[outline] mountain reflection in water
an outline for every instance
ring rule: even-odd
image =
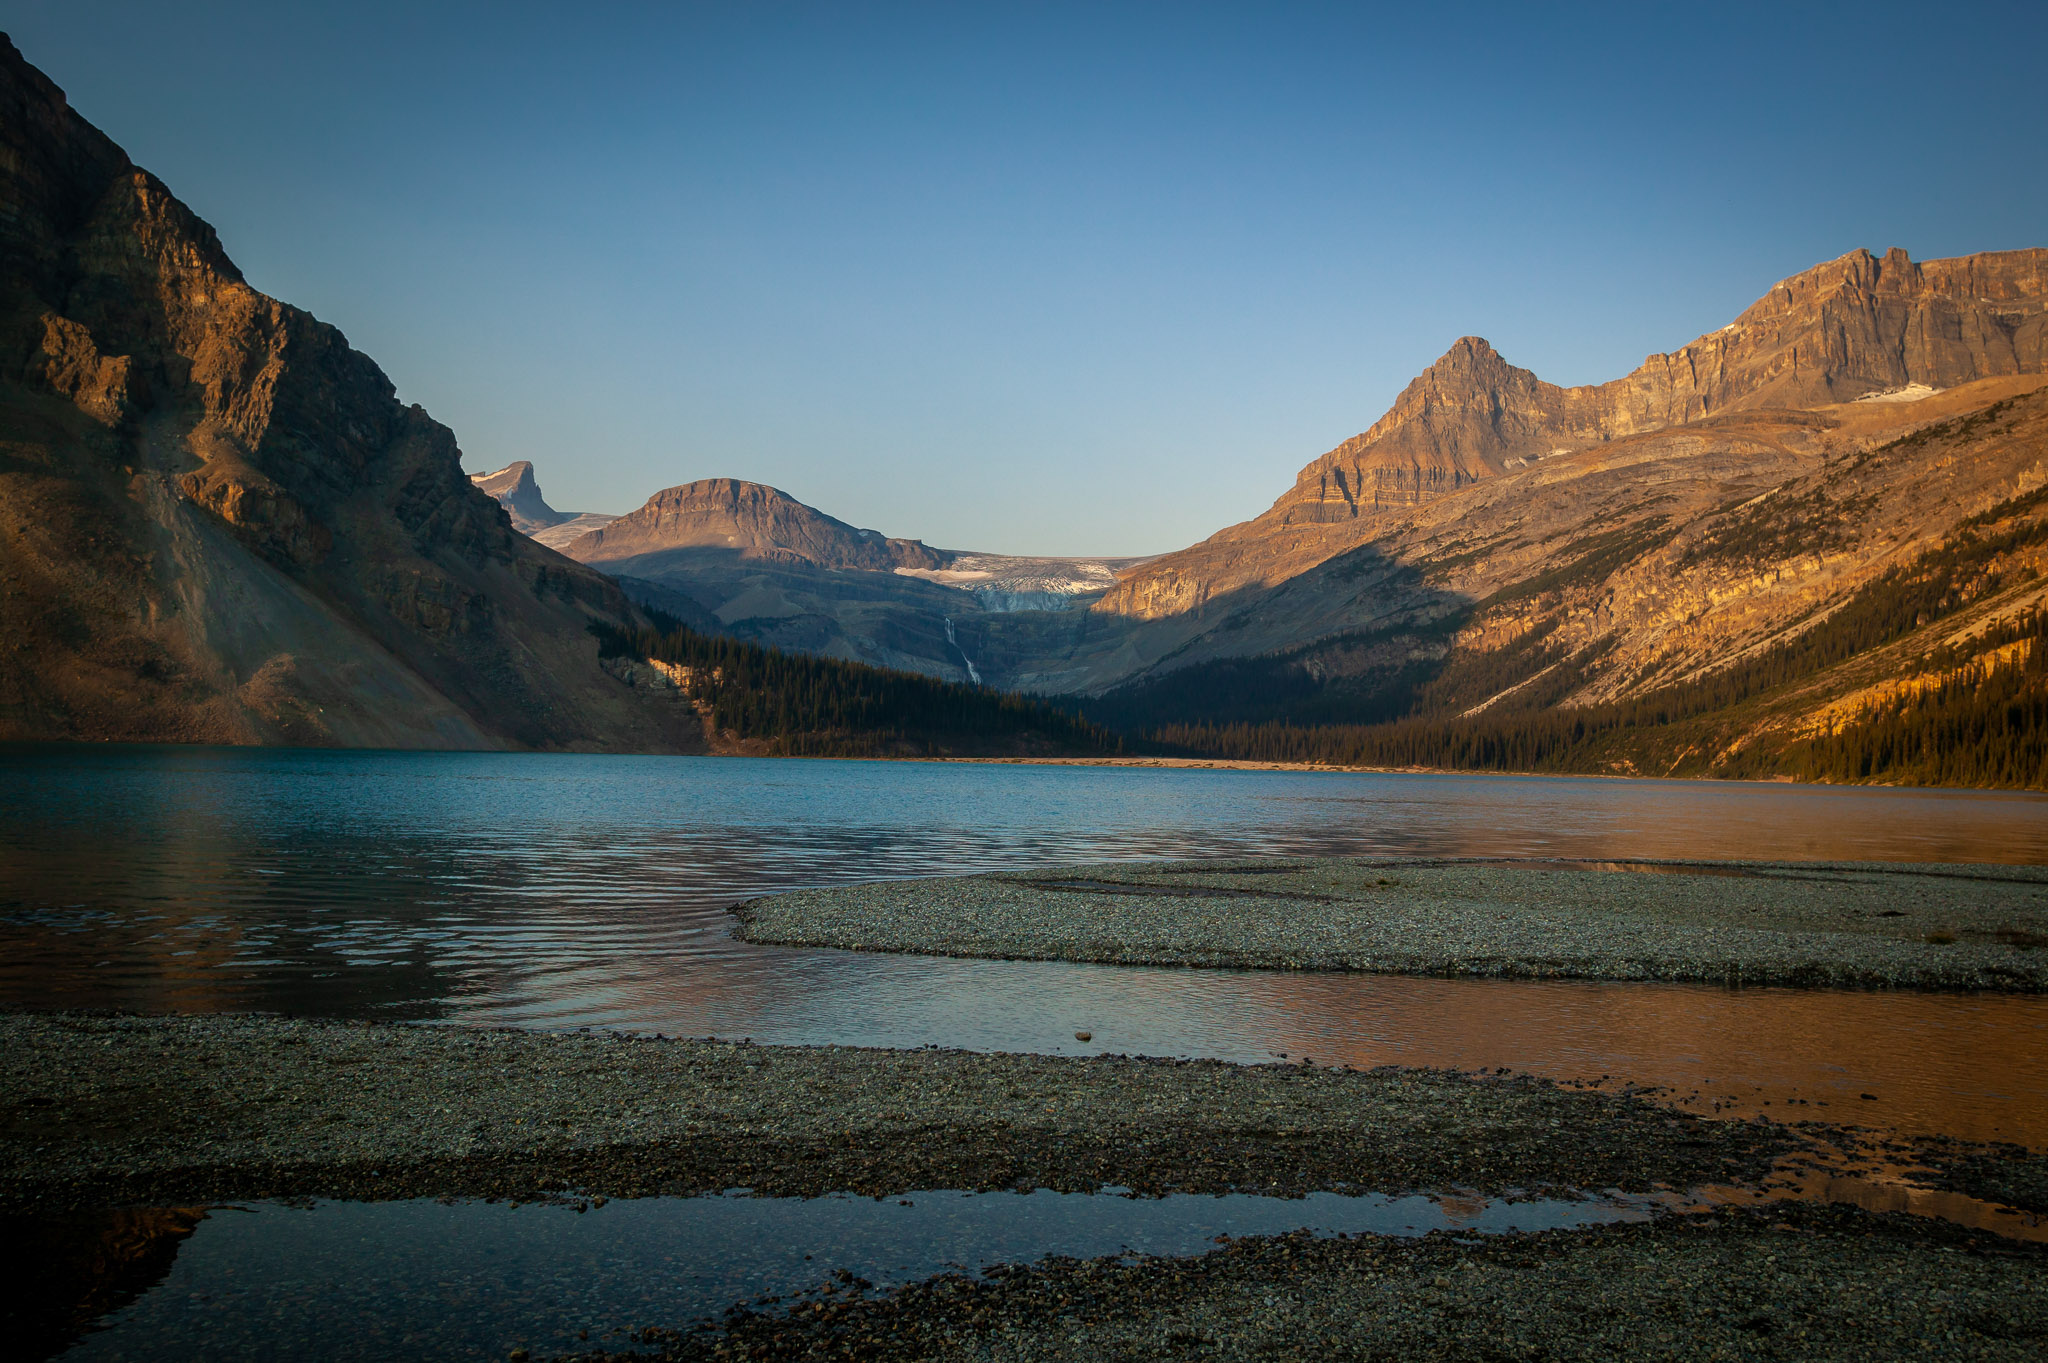
[[[145,748],[0,751],[0,1007],[114,1007],[149,1012],[244,1010],[751,1037],[759,1041],[1142,1053],[1483,1067],[1676,1086],[1697,1110],[1807,1116],[2048,1145],[2048,1001],[2021,998],[1163,970],[921,958],[754,947],[731,939],[725,907],[751,894],[864,880],[1143,857],[1353,854],[1543,857],[1630,867],[1643,858],[2041,862],[2048,859],[2048,799],[2025,795],[1677,782],[824,761]]]

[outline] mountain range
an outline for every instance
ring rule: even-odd
[[[2017,250],[1930,261],[1856,251],[1777,283],[1730,324],[1600,385],[1561,388],[1511,364],[1479,337],[1460,338],[1365,431],[1310,461],[1268,510],[1184,550],[1151,559],[1015,557],[949,549],[850,525],[763,484],[707,476],[662,490],[627,514],[555,512],[527,462],[464,477],[456,441],[331,327],[248,286],[205,224],[66,104],[61,92],[6,44],[0,58],[0,320],[17,358],[0,378],[0,737],[695,751],[718,739],[667,672],[615,643],[679,624],[699,636],[1077,701],[1119,729],[1209,750],[1300,749],[1299,732],[1434,724],[1430,733],[1537,732],[1540,717],[1664,713],[1658,740],[1616,740],[1571,760],[1618,772],[1758,772],[1932,701],[2034,683],[2048,552],[2048,250]]]
[[[515,526],[525,521],[534,537],[616,578],[633,597],[696,626],[773,647],[977,684],[985,681],[961,632],[988,614],[1064,612],[1087,606],[1115,585],[1116,575],[1145,559],[1034,557],[942,549],[842,522],[772,487],[730,478],[712,478],[663,489],[630,515],[556,513],[542,500],[529,462],[472,479],[505,504]]]

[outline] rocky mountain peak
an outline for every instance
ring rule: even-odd
[[[1672,352],[1650,355],[1631,375],[1598,385],[1563,388],[1509,363],[1480,337],[1464,336],[1410,383],[1373,427],[1312,461],[1267,513],[1181,554],[1165,556],[1125,579],[1097,608],[1144,615],[1183,611],[1239,586],[1275,582],[1373,533],[1373,523],[1507,472],[1614,440],[1735,412],[1772,408],[1803,410],[1921,386],[1936,392],[1978,380],[2048,371],[2048,249],[2006,251],[1919,262],[1895,246],[1880,257],[1859,249],[1780,281],[1731,323]],[[1298,526],[1353,526],[1300,539]]]
[[[615,564],[625,560],[685,550],[724,552],[734,557],[785,561],[826,568],[892,571],[897,568],[936,569],[950,557],[915,540],[892,539],[876,531],[860,529],[825,514],[772,487],[733,478],[711,478],[657,491],[642,508],[574,541],[564,551],[583,562]]]
[[[493,496],[516,495],[539,495],[539,489],[533,473],[533,463],[522,459],[493,472],[471,475],[471,481],[481,489]]]
[[[624,691],[598,664],[587,626],[640,619],[616,585],[521,538],[463,473],[454,433],[399,400],[389,378],[335,328],[248,285],[209,226],[68,105],[61,90],[0,37],[0,356],[0,440],[10,456],[0,471],[0,577],[26,586],[0,595],[0,630],[18,646],[0,660],[0,737],[420,746],[702,746],[696,728]]]
[[[572,514],[557,511],[546,502],[535,479],[532,462],[521,460],[492,473],[471,475],[471,482],[505,506],[515,529],[529,535],[572,519]]]

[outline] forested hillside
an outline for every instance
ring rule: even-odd
[[[1965,520],[1952,540],[1868,583],[1838,610],[1786,641],[1729,668],[1627,701],[1560,708],[1554,701],[1579,689],[1599,657],[1547,649],[1545,634],[1534,632],[1513,650],[1513,669],[1503,674],[1504,653],[1449,652],[1441,668],[1373,696],[1368,704],[1399,716],[1379,723],[1305,724],[1291,718],[1236,724],[1169,722],[1152,727],[1150,738],[1179,750],[1233,758],[1394,767],[1732,777],[1789,776],[1800,780],[2048,789],[2048,615],[2037,607],[1967,625],[1977,605],[2031,588],[2041,577],[2038,559],[2048,544],[2048,490],[2036,490]],[[1520,690],[1474,712],[1468,703],[1514,672],[1535,677]],[[1843,694],[1816,722],[1810,715],[1814,695]]]
[[[632,630],[593,625],[604,658],[627,658],[660,666],[704,717],[714,748],[767,755],[814,756],[1095,756],[1122,752],[1122,740],[1111,731],[1040,700],[842,660],[781,652],[749,642],[699,633],[657,613],[657,628]]]

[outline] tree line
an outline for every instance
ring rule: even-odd
[[[1621,702],[1564,709],[1551,703],[1589,678],[1594,657],[1551,651],[1540,634],[1489,655],[1451,656],[1433,678],[1403,684],[1408,713],[1376,723],[1178,721],[1150,726],[1147,737],[1171,750],[1214,757],[1384,767],[1659,775],[1788,776],[1811,780],[2048,789],[2048,627],[2040,611],[2028,611],[1972,639],[1967,649],[1941,648],[1899,659],[1889,670],[1936,676],[1936,685],[1871,706],[1832,732],[1737,745],[1773,697],[2036,576],[2018,552],[2048,541],[2048,521],[2021,519],[2048,500],[2043,489],[1969,518],[1949,542],[1870,581],[1836,612],[1775,647],[1714,674]],[[1555,670],[1505,708],[1463,718],[1452,706],[1471,704],[1473,679],[1500,688],[1545,666]],[[2025,642],[2013,660],[1989,669],[1971,659],[2005,644]]]
[[[657,611],[648,610],[653,627],[625,628],[594,622],[601,656],[661,662],[691,669],[690,698],[707,709],[714,730],[773,755],[850,756],[1095,755],[1122,751],[1120,735],[1055,706],[1018,695],[865,664],[778,651],[755,643],[700,633]]]

